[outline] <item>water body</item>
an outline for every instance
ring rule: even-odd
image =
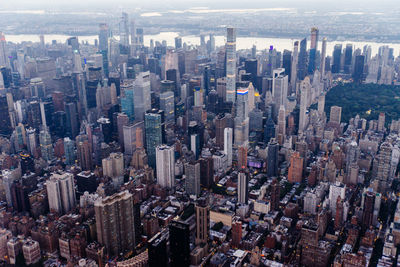
[[[251,49],[253,45],[256,45],[257,50],[261,50],[268,49],[272,46],[279,51],[283,51],[284,49],[293,50],[293,45],[295,41],[301,41],[298,39],[280,38],[259,37],[237,37],[237,49]],[[400,50],[400,43],[388,43],[366,42],[344,41],[327,41],[327,55],[332,55],[334,44],[343,44],[343,49],[346,44],[350,43],[354,45],[354,50],[358,48],[362,49],[364,45],[370,45],[372,49],[372,55],[377,54],[379,46],[387,45],[392,48],[394,48],[394,55],[398,57]],[[174,38],[180,35],[178,32],[163,32],[153,35],[144,35],[144,45],[149,46],[151,40],[162,42],[164,40],[166,41],[168,46],[174,46]],[[27,34],[21,35],[6,35],[6,40],[16,43],[20,43],[26,41],[39,42],[39,35],[31,35]],[[189,35],[187,36],[182,36],[182,41],[187,43],[189,45],[200,45],[200,36]],[[53,40],[64,43],[68,37],[72,37],[67,35],[45,35],[45,42],[49,43]],[[79,40],[94,44],[94,40],[98,38],[97,34],[90,36],[78,36]],[[215,39],[216,46],[223,46],[226,40],[225,36],[217,35]],[[322,41],[320,41],[318,49],[320,50]],[[206,36],[206,41],[209,39]]]

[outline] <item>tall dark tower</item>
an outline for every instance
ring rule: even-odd
[[[364,59],[365,59],[364,55],[357,55],[355,59],[354,69],[353,78],[354,82],[359,83],[361,83],[364,77]]]
[[[2,96],[1,98],[0,96],[0,124],[1,122],[0,133],[2,135],[10,135],[12,131],[10,118],[9,113],[6,96]]]
[[[309,54],[308,73],[312,74],[315,70],[316,64],[316,54],[318,47],[318,42],[319,32],[318,28],[314,27],[311,30],[311,41]]]
[[[340,61],[341,63],[342,45],[340,44],[336,44],[334,47],[333,55],[332,72],[333,73],[339,73],[340,71],[341,66]]]
[[[300,49],[298,59],[298,70],[297,74],[298,76],[298,80],[300,81],[304,79],[306,75],[307,65],[307,40],[305,37],[300,43]]]
[[[158,233],[154,236],[148,241],[148,258],[149,256],[148,265],[150,267],[167,267],[168,265],[167,243],[167,235],[166,231],[163,231]]]
[[[186,223],[178,221],[172,221],[169,226],[170,253],[171,266],[182,266],[182,267],[190,265],[190,234],[189,225]]]

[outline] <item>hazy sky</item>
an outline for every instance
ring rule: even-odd
[[[398,9],[398,0],[309,0],[150,0],[146,1],[140,0],[11,0],[0,0],[0,10],[5,9],[49,9],[70,8],[81,9],[113,7],[118,8],[120,7],[133,8],[137,7],[147,9],[157,10],[169,8],[182,9],[192,7],[229,8],[286,7],[292,7],[317,10],[322,9],[340,9],[365,10],[378,9],[376,10]]]

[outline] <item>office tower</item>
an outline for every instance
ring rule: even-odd
[[[222,149],[224,146],[224,131],[226,127],[227,123],[227,117],[223,115],[218,115],[215,119],[216,137],[216,144],[218,147]]]
[[[170,254],[171,266],[190,266],[190,235],[189,224],[181,221],[177,221],[173,220],[169,225],[169,232]]]
[[[161,145],[156,147],[156,164],[157,178],[157,182],[161,187],[166,188],[173,188],[175,185],[175,154],[174,147],[165,145]]]
[[[323,116],[324,112],[325,104],[325,94],[321,94],[318,98],[318,106],[317,108],[319,116]]]
[[[122,146],[120,147],[124,147],[124,126],[128,125],[129,123],[129,118],[126,114],[122,113],[118,113],[117,118],[118,139],[119,143]]]
[[[46,181],[46,185],[50,211],[58,213],[60,215],[67,213],[72,210],[75,206],[76,198],[75,199],[74,177],[72,173],[53,173],[50,178]]]
[[[92,148],[87,135],[80,135],[76,137],[76,139],[77,157],[79,165],[80,166],[82,170],[91,170],[92,168],[93,163],[92,158]]]
[[[373,219],[375,203],[375,193],[371,191],[368,191],[364,193],[364,198],[363,215],[362,222],[364,227],[367,229],[373,224]]]
[[[285,73],[285,69],[281,68],[279,69],[273,70],[272,91],[273,100],[275,104],[275,114],[277,114],[278,108],[282,105],[286,106],[288,91],[288,76],[283,73]]]
[[[9,59],[7,55],[7,43],[4,35],[3,32],[0,32],[0,66],[4,66],[8,68],[10,67],[10,64]]]
[[[285,49],[283,53],[282,62],[282,68],[285,69],[285,75],[289,76],[288,77],[289,83],[291,78],[292,53],[291,51]]]
[[[234,132],[235,130],[234,137],[234,143],[238,146],[243,144],[247,144],[249,140],[249,118],[248,114],[249,110],[248,104],[249,90],[246,88],[241,88],[237,90],[236,116],[234,122]]]
[[[270,193],[271,209],[273,210],[277,210],[279,209],[280,195],[280,186],[279,182],[276,178],[274,179],[273,180],[271,186],[271,195]]]
[[[275,137],[275,124],[271,116],[268,116],[268,118],[264,128],[264,141],[265,143],[269,143],[270,139]]]
[[[322,43],[321,59],[320,66],[319,70],[321,74],[321,78],[323,79],[325,75],[325,71],[326,67],[325,68],[326,60],[326,49],[327,41],[326,37],[324,37]]]
[[[64,146],[65,160],[65,164],[68,165],[74,165],[75,163],[76,156],[75,153],[75,143],[69,137],[65,137],[64,140]]]
[[[310,96],[311,91],[311,87],[310,80],[308,77],[302,81],[300,85],[300,95],[301,93],[300,100],[300,108],[299,125],[299,129],[298,129],[300,133],[305,131],[308,123],[307,114],[306,114],[308,106],[308,100]]]
[[[37,142],[36,129],[30,128],[29,127],[26,131],[27,137],[27,148],[29,152],[31,155],[35,155],[36,154]]]
[[[238,190],[237,188],[238,194],[238,202],[243,204],[247,204],[248,200],[248,196],[249,192],[248,187],[248,173],[247,173],[243,170],[239,172],[238,177]]]
[[[137,75],[135,80],[134,83],[134,106],[135,120],[144,120],[144,115],[146,111],[151,109],[150,85],[150,72],[148,71],[146,72],[142,72]]]
[[[12,133],[11,123],[9,111],[7,103],[7,97],[5,96],[1,96],[0,99],[0,123],[1,125],[0,130],[0,134],[8,136],[9,135]]]
[[[344,205],[343,201],[340,196],[338,196],[336,204],[336,210],[334,226],[335,229],[340,229],[341,225],[342,225],[343,219],[344,213],[343,215]]]
[[[210,155],[210,157],[203,157],[199,159],[200,165],[200,182],[203,187],[208,188],[213,184],[214,180],[214,170],[213,159]]]
[[[197,202],[195,206],[196,216],[196,236],[195,243],[198,244],[206,244],[208,240],[210,224],[210,212],[209,207],[205,198],[200,198]]]
[[[227,31],[227,40],[225,48],[226,50],[226,101],[235,103],[236,98],[236,43],[236,29],[228,26]]]
[[[127,155],[131,156],[134,154],[135,150],[142,147],[143,145],[143,136],[144,124],[142,121],[133,124],[125,125],[123,127],[123,135],[124,153]]]
[[[201,192],[200,189],[200,163],[196,161],[197,162],[190,162],[185,164],[185,190],[187,194],[192,195],[199,196]]]
[[[279,144],[282,145],[284,142],[286,134],[286,115],[285,108],[282,104],[279,109],[278,118],[278,136],[277,136]]]
[[[160,94],[160,109],[164,111],[165,117],[165,121],[166,125],[174,125],[175,121],[175,116],[174,112],[175,110],[174,92],[172,91],[168,91]]]
[[[242,223],[237,217],[233,220],[232,225],[232,245],[237,248],[241,247],[240,246],[241,241],[242,237]]]
[[[109,29],[108,25],[106,23],[103,23],[99,24],[99,50],[102,51],[107,51],[108,49],[108,45]]]
[[[330,117],[329,122],[334,122],[332,123],[340,124],[341,120],[341,116],[342,108],[338,106],[332,106],[330,110]]]
[[[40,261],[41,257],[41,250],[38,242],[29,238],[23,243],[22,248],[22,250],[25,261],[25,264],[29,265],[38,263]]]
[[[309,53],[309,54],[308,73],[311,74],[315,71],[316,65],[316,55],[318,48],[318,42],[319,32],[318,28],[314,27],[312,28],[311,29],[311,41]]]
[[[340,44],[336,44],[334,47],[333,55],[332,72],[333,73],[339,73],[341,68],[341,64],[342,50],[342,45]]]
[[[127,115],[130,121],[133,121],[135,117],[134,106],[134,90],[133,81],[129,80],[121,84],[121,111]]]
[[[65,104],[65,107],[67,127],[66,131],[68,135],[72,138],[74,138],[78,135],[79,131],[79,122],[78,118],[77,107],[76,102],[70,102]]]
[[[120,43],[123,46],[128,47],[129,45],[129,18],[127,13],[123,12],[119,24]]]
[[[376,192],[381,193],[385,193],[388,187],[388,182],[390,171],[391,157],[393,148],[391,144],[387,142],[384,142],[380,147],[379,153],[376,157],[373,162],[373,177],[375,177],[374,185],[375,189]]]
[[[145,114],[145,126],[146,152],[148,156],[148,160],[149,166],[156,168],[156,147],[163,143],[163,134],[164,116],[162,111],[152,109]]]
[[[41,130],[39,135],[40,147],[43,160],[50,161],[54,158],[54,153],[52,143],[50,134],[47,128],[46,128],[42,130]]]
[[[254,58],[250,59],[247,59],[245,62],[245,67],[246,73],[250,73],[251,74],[251,78],[250,81],[252,82],[253,86],[257,87],[257,76],[259,76],[259,67],[258,60]],[[262,88],[258,88],[256,89],[260,89]]]
[[[351,72],[352,61],[353,53],[353,45],[351,44],[347,44],[345,49],[344,62],[344,73],[346,74],[350,74]]]
[[[278,159],[279,145],[273,137],[268,144],[267,149],[267,173],[268,177],[276,177],[278,174]]]
[[[116,256],[127,251],[131,251],[135,246],[135,241],[137,237],[135,236],[134,213],[134,198],[132,194],[127,191],[123,191],[107,197],[97,199],[94,205],[96,221],[97,238],[98,242],[104,246],[108,255]]]
[[[233,132],[232,128],[225,128],[224,131],[224,152],[227,156],[227,163],[228,167],[232,166],[232,148],[233,136]]]
[[[290,81],[291,89],[291,93],[294,93],[296,90],[296,85],[298,74],[298,55],[299,43],[300,42],[296,41],[294,43],[293,55],[291,65],[291,72]]]
[[[194,90],[194,106],[199,107],[203,107],[204,102],[203,99],[203,89],[201,87],[197,86],[196,86]]]
[[[295,151],[296,152],[293,152],[290,158],[290,165],[288,173],[288,181],[292,183],[301,183],[302,179],[303,169],[303,163],[304,159],[300,156],[299,152]]]
[[[168,232],[166,231],[161,231],[163,232],[159,232],[155,235],[147,242],[148,252],[148,266],[151,267],[167,267],[169,266],[169,262],[167,250],[168,235],[167,237]]]
[[[332,214],[336,214],[336,207],[337,199],[340,195],[340,197],[343,201],[345,198],[346,186],[339,182],[335,182],[335,184],[331,184],[329,190],[329,204]]]
[[[182,38],[178,36],[179,37],[175,37],[175,49],[179,49],[182,48]]]
[[[305,37],[300,43],[300,47],[298,59],[297,74],[297,79],[301,81],[305,78],[307,70],[307,40]]]
[[[353,78],[354,82],[359,83],[360,83],[363,81],[364,77],[364,62],[365,56],[363,55],[357,55],[355,58],[354,70],[353,74]]]
[[[45,85],[41,78],[32,78],[29,85],[30,87],[30,92],[32,97],[37,97],[42,98],[46,96],[46,92]]]

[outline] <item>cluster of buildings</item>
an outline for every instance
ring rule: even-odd
[[[386,122],[384,112],[375,120],[367,121],[357,115],[348,122],[342,121],[340,102],[326,110],[325,95],[338,79],[356,83],[368,82],[394,84],[400,60],[389,47],[384,46],[372,57],[370,47],[352,52],[352,46],[336,47],[332,57],[326,56],[326,38],[319,49],[319,30],[311,28],[311,45],[307,50],[307,38],[295,43],[292,51],[263,50],[236,51],[236,28],[228,27],[225,47],[215,47],[214,34],[202,35],[200,46],[189,46],[176,37],[174,48],[158,42],[144,46],[143,31],[123,12],[119,25],[119,40],[113,37],[107,24],[101,24],[96,46],[80,43],[76,37],[69,38],[66,44],[51,42],[12,44],[0,39],[0,152],[0,260],[5,264],[31,264],[77,266],[319,266],[391,266],[397,262],[396,246],[400,243],[400,204],[396,204],[398,196],[398,168],[400,156],[400,121]]]

